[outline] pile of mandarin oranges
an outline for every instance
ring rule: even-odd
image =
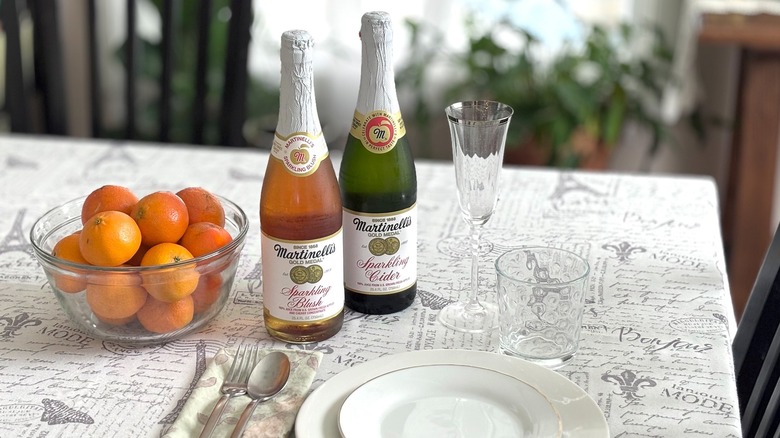
[[[223,281],[219,272],[200,275],[194,264],[186,261],[215,251],[232,241],[232,237],[225,227],[225,212],[218,198],[202,187],[187,187],[175,193],[168,191],[156,191],[140,198],[127,187],[115,185],[106,185],[91,192],[85,199],[81,213],[82,229],[57,241],[51,253],[56,257],[75,263],[105,267],[173,265],[167,268],[134,272],[90,271],[89,275],[55,276],[55,287],[66,293],[85,292],[87,303],[98,320],[111,325],[124,325],[137,320],[146,330],[156,333],[167,333],[184,327],[191,322],[196,314],[206,311],[219,297]]]

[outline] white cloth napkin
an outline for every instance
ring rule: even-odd
[[[288,436],[293,428],[296,415],[305,398],[312,383],[322,358],[322,353],[296,350],[281,350],[289,357],[291,364],[291,373],[285,388],[273,398],[257,406],[243,434],[244,438],[278,438]],[[235,349],[222,349],[214,357],[194,389],[176,420],[162,437],[168,438],[191,437],[200,434],[214,406],[221,395],[220,388],[233,360]],[[216,438],[230,436],[244,408],[251,401],[248,396],[230,398],[212,436]],[[270,352],[268,349],[261,357]]]

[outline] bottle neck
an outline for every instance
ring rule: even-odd
[[[282,46],[281,59],[280,107],[276,131],[278,135],[286,137],[293,133],[302,132],[317,135],[321,133],[321,127],[318,116],[316,105],[313,71],[310,46],[292,43],[292,46]]]
[[[362,50],[362,57],[360,83],[356,111],[364,115],[375,110],[383,110],[394,114],[400,112],[394,79],[392,48],[392,33],[390,21],[365,21],[361,27]]]

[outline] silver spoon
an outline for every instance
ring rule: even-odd
[[[260,403],[268,400],[284,388],[288,380],[291,366],[289,359],[286,354],[277,351],[270,353],[260,360],[253,370],[249,377],[247,389],[248,393],[252,400],[243,411],[233,432],[230,438],[236,438],[240,437],[250,418],[256,406]]]

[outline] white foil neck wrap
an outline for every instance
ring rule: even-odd
[[[393,39],[392,26],[389,13],[378,11],[364,14],[361,21],[362,58],[360,82],[356,111],[364,115],[375,110],[384,110],[393,114],[400,113],[394,79],[392,48]]]
[[[312,62],[314,42],[309,33],[302,30],[292,30],[282,33],[280,54],[281,66],[280,97],[280,105],[278,122],[276,132],[284,138],[293,133],[300,132],[316,135],[322,131],[318,116],[316,105]]]

